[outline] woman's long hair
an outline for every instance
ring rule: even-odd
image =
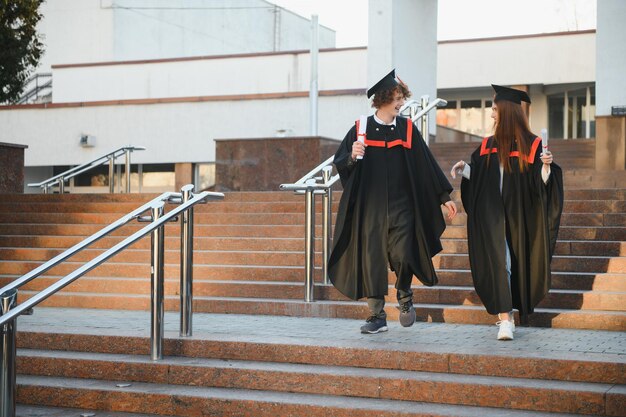
[[[494,137],[498,151],[498,155],[503,166],[505,172],[511,173],[511,158],[509,154],[513,148],[514,140],[517,145],[517,149],[520,156],[518,157],[519,171],[524,173],[528,168],[528,162],[527,157],[529,153],[529,145],[527,138],[532,135],[525,112],[523,110],[521,105],[505,100],[499,100],[496,104],[498,117],[495,126],[495,132]]]

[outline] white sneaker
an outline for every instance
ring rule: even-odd
[[[514,334],[516,330],[515,321],[513,310],[509,314],[509,320],[511,324],[511,329]],[[500,314],[498,314],[498,317],[501,321]],[[499,322],[495,324],[499,325]]]
[[[503,320],[496,323],[499,327],[497,338],[499,340],[513,340],[513,334],[515,326],[513,321]]]

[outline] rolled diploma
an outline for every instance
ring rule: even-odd
[[[542,151],[545,152],[548,148],[548,137],[546,128],[541,130],[542,144]]]
[[[357,134],[357,141],[358,141],[364,144],[364,140],[366,132],[367,122],[367,116],[363,115],[360,116],[359,124],[359,128]],[[364,157],[358,154],[357,159],[358,161]]]

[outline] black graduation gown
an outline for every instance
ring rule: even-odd
[[[563,204],[563,193],[562,170],[556,163],[551,164],[551,172],[547,185],[542,181],[541,171],[543,164],[540,159],[541,140],[533,136],[527,138],[530,147],[529,158],[533,162],[525,173],[520,173],[516,156],[511,159],[512,173],[503,173],[502,194],[500,190],[500,171],[498,153],[492,153],[496,146],[493,137],[486,138],[478,149],[472,154],[470,180],[463,178],[461,186],[461,197],[467,216],[467,225],[470,265],[475,288],[481,300],[490,314],[508,312],[515,308],[519,310],[523,323],[549,291],[551,279],[550,264],[554,252]],[[510,249],[511,263],[511,281],[510,296],[506,270],[505,237]],[[487,165],[487,154],[491,159]]]
[[[431,286],[438,283],[431,257],[442,250],[440,237],[446,227],[440,205],[448,200],[452,188],[413,123],[410,149],[406,146],[408,118],[396,117],[396,128],[378,124],[371,115],[367,120],[367,141],[387,141],[390,147],[368,146],[363,159],[353,164],[349,163],[353,144],[357,137],[355,125],[346,135],[335,154],[334,163],[339,173],[344,190],[339,205],[335,228],[332,253],[329,260],[328,271],[330,280],[339,291],[351,299],[386,295],[388,290],[387,210],[389,192],[397,192],[398,181],[406,189],[407,201],[414,216],[414,234],[413,249],[404,257],[411,271],[426,285]]]

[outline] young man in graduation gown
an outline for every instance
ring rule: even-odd
[[[462,200],[467,216],[467,223],[469,254],[472,276],[477,293],[489,313],[500,315],[498,340],[512,340],[515,329],[512,308],[518,309],[523,324],[527,323],[527,317],[548,292],[550,287],[550,263],[554,252],[563,204],[562,170],[554,163],[552,154],[542,146],[542,140],[530,131],[526,115],[521,106],[522,101],[530,103],[530,98],[524,91],[493,85],[496,92],[492,112],[495,123],[495,135],[485,138],[472,155],[470,165],[460,160],[452,169],[451,174],[454,178],[457,172],[463,175],[461,187]]]
[[[340,202],[335,228],[333,247],[328,268],[330,280],[341,293],[354,300],[366,297],[371,314],[361,329],[362,333],[379,333],[387,330],[386,314],[384,310],[385,296],[388,292],[388,265],[395,272],[397,279],[395,284],[400,310],[400,323],[406,328],[415,322],[416,316],[412,301],[411,281],[414,275],[426,285],[431,286],[438,282],[431,258],[442,250],[440,237],[446,227],[440,205],[446,205],[451,219],[456,213],[456,207],[449,197],[452,187],[442,172],[412,121],[399,115],[399,110],[411,93],[406,85],[397,79],[393,70],[366,92],[368,97],[374,96],[372,107],[376,108],[375,114],[364,120],[366,127],[359,120],[347,133],[335,155],[334,161],[344,189]]]

